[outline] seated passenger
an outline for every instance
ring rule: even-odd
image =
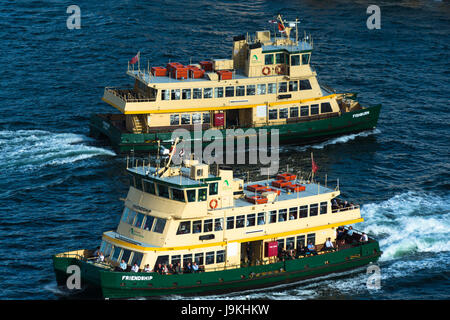
[[[307,252],[308,254],[312,254],[317,255],[316,249],[314,244],[310,241],[308,244],[307,248]]]
[[[198,272],[199,267],[198,266],[195,261],[192,266],[192,272],[194,273]]]
[[[156,267],[155,265],[154,272],[160,273],[158,274],[162,274],[163,268],[161,264],[159,263]]]
[[[367,235],[366,233],[362,233],[362,235],[360,239],[360,242],[368,242],[368,240],[369,240]]]
[[[177,263],[175,267],[175,272],[173,273],[180,274],[181,274],[181,267],[180,263]]]
[[[97,262],[104,262],[104,257],[103,253],[100,252],[100,253],[97,259]]]
[[[325,243],[322,249],[322,251],[332,251],[334,248],[334,246],[331,240],[331,238],[328,238]]]
[[[185,267],[185,271],[183,272],[187,273],[191,273],[192,271],[192,267],[190,261]]]
[[[125,260],[122,259],[122,260],[120,264],[120,268],[122,271],[126,271],[127,267],[127,262],[126,264]]]
[[[145,264],[144,271],[145,272],[151,272],[151,269],[148,263],[146,266]]]
[[[166,264],[165,263],[162,270],[162,274],[167,275],[169,273],[168,268]]]
[[[138,272],[139,271],[139,267],[138,267],[137,263],[134,263],[134,264],[131,269],[132,272]]]

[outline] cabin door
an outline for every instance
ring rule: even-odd
[[[241,243],[241,263],[245,264],[250,263],[250,265],[256,265],[260,264],[263,260],[263,240],[256,240],[258,241],[245,242]]]
[[[227,110],[226,113],[226,128],[239,127],[240,123],[239,122],[239,110],[237,109],[233,109],[231,110]]]

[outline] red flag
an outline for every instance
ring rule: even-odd
[[[283,25],[279,22],[278,23],[278,28],[281,33],[284,33],[285,31],[285,29]]]
[[[312,169],[313,173],[316,173],[318,169],[319,169],[314,160],[312,156],[311,160],[312,158]]]
[[[139,57],[140,53],[139,51],[130,61],[130,64],[134,64],[139,61]]]

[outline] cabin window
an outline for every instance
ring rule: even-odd
[[[120,254],[122,250],[120,247],[114,247],[114,249],[111,260],[116,261],[118,261]]]
[[[190,120],[191,115],[188,113],[183,113],[185,114],[181,114],[181,124],[190,124],[191,122],[191,118]]]
[[[105,259],[106,257],[107,259],[110,255],[112,250],[112,245],[111,243],[107,243],[104,251],[103,251]]]
[[[144,227],[143,228],[148,231],[150,231],[152,229],[153,223],[155,219],[153,216],[148,215],[144,224]]]
[[[318,214],[318,204],[311,204],[310,207],[310,216],[317,216]]]
[[[255,85],[247,85],[247,95],[255,95],[256,87]]]
[[[201,124],[201,113],[193,113],[192,116],[192,123],[195,124]]]
[[[161,100],[170,100],[170,91],[168,90],[161,90]]]
[[[242,228],[244,227],[245,219],[245,215],[241,215],[236,217],[236,228]]]
[[[298,81],[289,81],[289,91],[298,91]]]
[[[325,214],[327,213],[328,203],[326,202],[321,202],[320,205],[320,214]]]
[[[276,83],[269,83],[268,86],[268,94],[275,94],[276,92]]]
[[[159,184],[157,185],[158,189],[158,194],[160,197],[169,198],[169,194],[168,187],[164,185]]]
[[[323,113],[332,112],[332,108],[330,103],[328,102],[324,102],[326,103],[321,103],[321,113]]]
[[[287,209],[280,209],[279,211],[278,218],[278,222],[283,222],[287,220]]]
[[[304,206],[300,206],[299,211],[299,218],[306,218],[308,215],[308,206],[306,205]]]
[[[203,230],[203,232],[212,232],[213,230],[213,221],[212,219],[208,219],[204,221]]]
[[[236,86],[236,96],[245,96],[245,86]]]
[[[203,252],[201,253],[196,253],[194,256],[194,262],[198,265],[203,265],[204,263],[204,254]]]
[[[276,109],[269,109],[269,120],[274,120],[278,119],[278,110]]]
[[[248,227],[255,226],[255,221],[256,215],[254,214],[248,214],[247,217],[247,222],[246,226]]]
[[[208,111],[207,113],[203,113],[203,124],[210,124],[210,114]]]
[[[260,212],[259,214],[258,212],[257,219],[257,224],[260,225],[264,225],[265,223],[265,212]]]
[[[155,190],[155,186],[154,182],[150,181],[143,180],[144,187],[144,191],[151,194],[155,194],[156,193]]]
[[[125,206],[123,213],[121,221],[124,222],[126,222],[128,217],[128,213],[129,215],[130,209],[126,207]]]
[[[278,244],[278,252],[281,252],[282,249],[284,249],[285,239],[279,239],[277,240]]]
[[[204,91],[203,98],[212,98],[213,96],[213,88],[204,88]]]
[[[235,228],[234,227],[234,217],[227,217],[227,230]]]
[[[218,184],[217,182],[215,183],[210,183],[209,186],[209,195],[217,195],[218,193]]]
[[[179,114],[171,114],[170,117],[170,125],[179,125],[180,121],[180,117]]]
[[[315,244],[315,233],[310,233],[312,234],[308,234],[307,237],[307,242],[309,245],[310,241],[314,246]]]
[[[128,216],[127,223],[131,225],[132,225],[132,224],[137,213],[135,211],[131,210],[130,211],[130,212]]]
[[[172,199],[178,201],[185,202],[184,191],[179,189],[171,188],[172,194]]]
[[[200,88],[194,88],[193,91],[193,99],[201,99],[202,97],[202,89]]]
[[[294,207],[289,209],[289,220],[293,220],[297,219],[298,209],[297,207]]]
[[[158,218],[156,218],[156,222],[154,226],[152,231],[158,233],[163,233],[166,223],[166,219]]]
[[[276,223],[277,212],[275,209],[274,211],[270,211],[269,214],[269,223]]]
[[[145,217],[144,214],[140,213],[138,213],[135,221],[133,225],[134,226],[138,228],[141,228],[144,218]]]
[[[198,201],[206,201],[207,199],[207,188],[200,188],[202,189],[198,189]]]
[[[300,80],[300,90],[308,90],[313,88],[311,86],[309,80]]]
[[[305,246],[305,235],[299,235],[298,237],[297,235],[296,242],[297,250],[301,248],[304,248]]]
[[[279,118],[282,119],[287,119],[288,117],[288,108],[281,108],[279,111]]]
[[[171,100],[180,100],[180,89],[172,89],[171,92]]]
[[[300,112],[300,116],[302,117],[309,116],[309,106],[301,106]]]
[[[266,94],[266,84],[258,84],[257,87],[257,94],[260,95]]]
[[[210,264],[214,264],[215,252],[207,252],[206,255],[206,265]]]
[[[272,65],[274,62],[274,58],[273,54],[266,54],[265,57],[265,65]]]
[[[131,256],[131,251],[126,249],[124,249],[123,252],[121,259],[122,260],[126,261],[124,262],[128,264],[130,256]]]
[[[291,66],[296,66],[300,65],[300,55],[292,55],[290,56],[291,60]]]
[[[191,89],[182,89],[182,99],[191,99]]]
[[[196,190],[194,189],[190,190],[188,190],[186,191],[187,197],[188,202],[195,202],[196,200]]]
[[[181,255],[174,255],[172,256],[171,257],[171,263],[174,265],[172,266],[176,266],[179,263],[181,263]]]
[[[218,252],[217,250],[216,257],[216,263],[221,263],[225,261],[225,250],[219,250]]]
[[[303,54],[302,57],[302,65],[304,65],[309,64],[310,54]]]
[[[214,222],[214,231],[222,231],[223,229],[223,218],[216,218]]]
[[[128,175],[129,180],[130,178],[130,186],[131,186],[135,187],[136,185],[136,180],[135,176],[130,174],[131,175]]]
[[[275,57],[276,63],[277,64],[281,64],[285,63],[285,54],[283,53],[276,53]]]
[[[287,82],[279,82],[278,85],[278,93],[283,93],[287,92]]]
[[[298,107],[291,107],[290,110],[290,116],[291,118],[295,118],[298,117],[299,113],[298,112]]]
[[[223,87],[216,87],[218,88],[214,88],[214,97],[217,98],[223,98],[224,92]]]
[[[319,106],[318,104],[314,104],[312,105],[311,106],[311,115],[315,115],[319,114]]]
[[[186,266],[190,263],[192,263],[192,254],[187,254],[183,255],[183,267],[188,267]]]
[[[225,94],[226,97],[234,97],[234,86],[228,86],[230,87],[226,87]]]
[[[194,234],[199,233],[201,233],[201,229],[202,221],[200,220],[196,220],[198,221],[193,221],[193,232]]]
[[[286,250],[290,250],[294,249],[295,243],[295,237],[290,237],[286,239]]]
[[[189,221],[183,221],[185,222],[180,222],[178,229],[176,233],[177,235],[188,234],[191,232],[191,222]]]

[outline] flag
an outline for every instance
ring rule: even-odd
[[[315,162],[313,158],[313,156],[311,153],[312,166],[312,170],[314,174],[316,173],[319,168],[318,167]]]
[[[134,64],[139,61],[140,52],[138,52],[129,62],[130,64]]]
[[[282,23],[278,22],[278,28],[281,33],[284,33],[285,32],[285,28]]]
[[[278,23],[277,22],[276,20],[270,20],[267,22],[274,24]]]

